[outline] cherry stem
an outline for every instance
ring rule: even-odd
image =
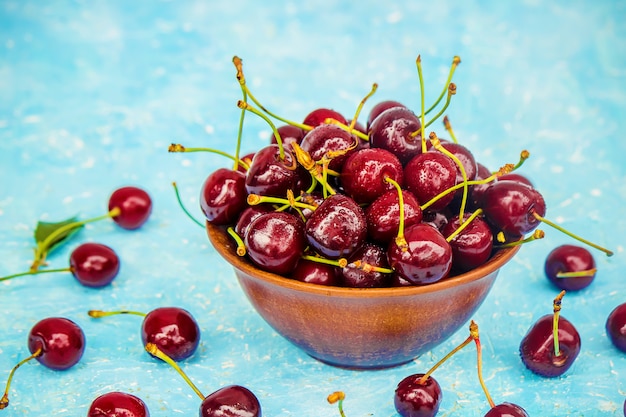
[[[561,354],[559,343],[558,333],[559,329],[559,320],[561,308],[562,299],[567,291],[563,290],[556,296],[553,302],[553,331],[554,349],[554,353],[556,357],[560,356]]]
[[[227,230],[228,234],[234,239],[237,245],[236,251],[237,255],[241,257],[245,256],[246,252],[246,248],[244,243],[240,236],[236,233],[233,227],[228,227]]]
[[[286,205],[293,208],[302,208],[311,210],[315,210],[317,207],[297,200],[293,198],[293,194],[291,192],[291,197],[284,198],[254,194],[249,194],[247,197],[247,201],[248,205],[253,206],[265,203],[277,204]]]
[[[367,273],[374,272],[385,273],[389,274],[395,272],[393,269],[389,268],[381,267],[369,264],[360,260],[356,260],[356,261],[348,264],[347,267],[354,267],[362,270]]]
[[[494,245],[494,248],[500,249],[504,248],[508,248],[516,246],[530,242],[536,240],[544,238],[545,234],[543,230],[536,229],[531,236],[515,241],[504,243],[498,245]],[[501,232],[496,236],[496,240],[500,242],[505,242],[506,238],[502,232]]]
[[[349,126],[351,132],[356,124],[356,123],[360,114],[365,103],[376,91],[378,87],[378,83],[374,83],[370,91],[361,101],[358,106],[354,116]]]
[[[345,396],[344,392],[340,391],[336,391],[327,396],[327,400],[329,404],[333,404],[337,403],[339,412],[341,417],[345,417],[345,415],[343,409],[343,402],[345,398]]]
[[[471,336],[468,336],[465,340],[449,352],[424,374],[417,382],[422,385],[426,383],[427,380],[434,372],[438,368],[455,354],[469,344],[473,340]]]
[[[556,273],[556,278],[562,278],[567,279],[565,278],[580,277],[591,276],[597,272],[597,268],[592,268],[590,269],[583,270],[577,271],[573,271],[563,272],[561,271]]]
[[[404,233],[405,216],[404,211],[404,204],[403,193],[401,188],[399,184],[394,180],[387,176],[383,178],[387,182],[393,185],[397,191],[398,195],[399,213],[399,218],[398,231],[397,235],[395,239],[397,245],[404,251],[408,250],[408,244],[405,238]]]
[[[342,268],[346,267],[348,264],[348,262],[346,258],[341,258],[337,260],[335,260],[324,258],[319,256],[311,255],[304,255],[300,258],[306,260],[320,263],[339,267]]]
[[[313,179],[318,181],[322,185],[324,198],[329,194],[336,194],[336,193],[326,180],[326,175],[328,171],[328,166],[329,160],[324,160],[322,167],[318,166],[309,153],[301,148],[297,143],[293,142],[292,147],[293,152],[298,163],[304,167],[309,172]]]
[[[331,124],[339,127],[345,130],[363,140],[369,141],[369,136],[361,131],[354,129],[353,125],[355,122],[354,118],[350,125],[347,125],[333,118],[327,118],[324,120],[324,124]]]
[[[203,152],[207,152],[217,154],[229,158],[235,162],[235,166],[234,170],[238,170],[237,166],[240,165],[246,170],[249,170],[249,165],[243,160],[239,158],[223,151],[211,148],[203,147],[186,147],[181,144],[177,144],[171,143],[168,148],[168,152],[173,153],[180,153]]]
[[[235,156],[234,170],[237,170],[240,163],[239,154],[241,146],[242,141],[242,137],[245,115],[245,110],[241,108],[241,111],[238,128],[237,141]],[[243,75],[242,61],[239,57],[235,56],[233,59],[233,63],[237,71],[236,76],[239,83],[242,91],[242,100],[247,102],[247,93],[246,88],[244,88],[245,81],[245,77]]]
[[[175,361],[159,349],[156,344],[148,342],[145,346],[145,350],[151,355],[160,359],[168,364],[178,372],[181,377],[185,380],[195,393],[199,396],[202,401],[206,398],[202,393],[186,374]]]
[[[90,317],[95,318],[100,318],[105,317],[122,314],[135,315],[145,317],[146,313],[136,311],[128,310],[107,311],[99,310],[89,310],[87,313]]]
[[[447,109],[451,101],[452,96],[456,94],[456,84],[452,83],[450,83],[447,88],[448,92],[446,100],[444,106],[437,115],[436,115],[422,128],[424,129],[428,127],[442,115]]]
[[[246,102],[239,99],[237,106],[242,109],[247,110],[257,115],[266,121],[270,126],[275,135],[276,139],[279,149],[279,157],[281,161],[285,159],[285,153],[283,143],[279,133],[276,127],[272,121],[267,116],[257,109],[253,107]]]
[[[422,56],[418,55],[416,62],[419,80],[420,90],[421,107],[420,130],[419,129],[421,141],[422,153],[426,153],[427,150],[425,137],[424,133],[425,125],[425,97],[424,86],[423,73],[421,65],[421,57]],[[412,133],[410,137],[415,137]],[[417,135],[416,130],[415,135]]]
[[[465,220],[461,223],[462,219],[459,219],[460,224],[458,228],[451,233],[446,239],[449,243],[450,242],[459,234],[477,217],[481,214],[482,214],[483,210],[479,208],[474,212]]]
[[[605,253],[609,257],[614,254],[612,251],[602,247],[587,240],[570,232],[562,227],[549,220],[545,218],[533,211],[532,214],[536,219],[554,228],[579,241],[584,243]]]
[[[462,176],[463,180],[463,194],[460,209],[459,218],[461,222],[464,217],[464,214],[468,192],[468,181],[466,171],[462,162],[458,158],[457,156],[447,150],[440,142],[437,136],[434,132],[431,132],[429,138],[434,148],[451,158],[458,166]]]
[[[203,228],[206,226],[201,222],[192,216],[191,214],[184,205],[181,199],[179,191],[176,182],[172,182],[172,185],[174,189],[177,201],[180,207],[187,216],[190,219],[199,226]]]
[[[448,90],[453,77],[453,75],[457,67],[461,62],[460,56],[454,56],[448,77],[445,84],[443,89],[440,95],[432,106],[427,110],[426,109],[426,114],[430,113],[441,101]]]
[[[447,115],[443,117],[443,123],[446,130],[450,136],[454,143],[458,143],[458,141],[455,135],[451,124]]]
[[[68,272],[72,272],[72,268],[59,268],[57,269],[35,270],[31,270],[24,272],[14,274],[2,277],[0,277],[0,282],[3,281],[15,278],[22,276],[31,275],[36,275],[45,273]]]
[[[485,384],[482,371],[482,347],[480,341],[478,327],[476,323],[472,321],[473,327],[470,324],[470,333],[475,343],[477,352],[477,373],[479,381],[484,393],[491,408],[493,408],[496,406],[493,400],[490,395],[488,390]]]
[[[113,207],[107,214],[100,216],[80,221],[69,223],[56,229],[51,233],[42,241],[38,243],[35,252],[34,260],[30,268],[30,271],[37,271],[45,262],[46,257],[51,246],[56,240],[65,233],[89,223],[98,221],[109,218],[115,217],[120,214],[121,211],[119,207]]]
[[[8,398],[11,383],[14,376],[16,370],[21,366],[27,362],[40,356],[43,354],[43,348],[39,347],[33,354],[28,357],[22,360],[15,365],[12,369],[7,380],[6,387],[3,395],[0,399],[0,409],[6,408],[9,404],[9,396]]]

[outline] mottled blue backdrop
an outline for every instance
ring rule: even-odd
[[[98,290],[81,287],[68,273],[33,276],[0,283],[0,385],[14,364],[27,355],[26,337],[33,324],[44,317],[62,315],[79,322],[89,341],[83,360],[71,370],[56,373],[34,362],[18,369],[10,392],[11,406],[1,412],[5,416],[85,416],[93,397],[111,390],[131,391],[145,400],[153,417],[196,416],[200,400],[173,370],[144,352],[139,335],[140,317],[120,316],[96,321],[85,315],[90,308],[146,310],[165,305],[185,307],[197,318],[203,334],[200,349],[182,366],[204,393],[232,383],[247,385],[259,396],[265,416],[338,416],[325,397],[334,390],[346,391],[345,411],[349,417],[394,416],[393,395],[397,383],[407,375],[426,370],[468,335],[465,328],[432,352],[407,365],[382,371],[349,371],[323,365],[291,346],[259,318],[243,295],[229,266],[216,255],[202,230],[184,216],[176,201],[171,182],[177,181],[184,203],[199,217],[198,188],[210,172],[231,162],[212,153],[168,154],[170,142],[234,151],[239,113],[236,104],[241,95],[231,60],[234,55],[242,56],[249,86],[266,107],[297,121],[315,107],[330,107],[351,116],[374,81],[380,85],[375,100],[396,99],[418,110],[420,102],[415,58],[421,54],[428,104],[441,92],[453,55],[463,58],[454,79],[459,89],[448,111],[459,140],[472,149],[478,160],[493,168],[515,160],[523,148],[532,154],[522,170],[545,196],[550,219],[616,251],[612,259],[595,250],[598,277],[589,289],[565,295],[562,314],[576,325],[582,337],[582,353],[567,374],[554,380],[537,377],[523,367],[517,353],[520,340],[534,320],[549,312],[556,292],[543,275],[543,259],[553,247],[573,240],[546,227],[546,239],[528,244],[502,272],[489,296],[474,318],[482,330],[486,383],[496,402],[508,401],[523,405],[531,416],[619,416],[626,393],[626,355],[610,345],[603,326],[611,308],[626,301],[624,248],[626,187],[626,3],[622,1],[377,1],[341,2],[319,0],[282,2],[236,1],[56,1],[0,0],[0,276],[27,269],[32,256],[34,226],[38,220],[57,221],[75,215],[86,218],[104,214],[109,194],[120,185],[137,185],[149,190],[154,200],[154,214],[144,228],[129,233],[108,221],[90,224],[49,258],[50,267],[66,267],[70,250],[83,241],[97,241],[115,248],[122,260],[122,270],[112,286]],[[435,373],[444,391],[441,416],[482,416],[489,408],[476,378],[475,351],[469,346]],[[256,150],[269,139],[269,125],[251,114],[244,128],[244,151]]]

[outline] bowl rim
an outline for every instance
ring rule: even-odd
[[[233,267],[249,276],[266,283],[296,291],[327,296],[350,297],[371,297],[375,298],[386,297],[404,297],[441,291],[479,280],[496,271],[509,262],[520,249],[522,245],[516,245],[496,251],[487,262],[479,267],[467,272],[429,284],[418,286],[388,287],[380,288],[354,288],[334,286],[327,286],[303,282],[259,269],[250,262],[236,253],[236,246],[233,240],[227,232],[225,227],[213,224],[206,221],[206,231],[209,239],[216,251]]]

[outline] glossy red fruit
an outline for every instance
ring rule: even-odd
[[[366,124],[366,128],[369,129],[369,128],[376,117],[386,110],[390,108],[397,107],[402,107],[407,108],[404,104],[394,100],[385,100],[380,102],[373,106],[368,115]]]
[[[395,189],[386,192],[379,197],[366,207],[365,212],[367,222],[368,236],[373,241],[386,245],[398,234],[400,217],[399,193]],[[402,190],[404,215],[404,226],[407,227],[421,222],[423,217],[421,208],[416,198],[410,191]]]
[[[233,224],[240,214],[247,205],[246,200],[247,194],[245,186],[246,175],[243,172],[225,168],[219,168],[208,176],[205,180],[201,188],[200,199],[200,207],[206,218],[210,222],[217,225]]]
[[[453,269],[455,273],[460,273],[469,271],[483,264],[490,258],[493,246],[493,235],[490,227],[482,218],[476,217],[458,234],[449,242],[453,253]],[[459,214],[450,219],[442,229],[442,234],[447,238],[461,226],[461,222],[459,222]],[[470,216],[469,212],[464,214],[464,221],[467,221]]]
[[[245,178],[245,189],[248,194],[254,194],[266,196],[272,196],[284,198],[289,190],[293,191],[294,195],[298,195],[300,191],[307,187],[311,180],[309,173],[299,166],[293,154],[288,149],[284,149],[284,156],[282,159],[278,145],[272,144],[259,149],[255,154]]]
[[[446,277],[451,270],[452,262],[452,250],[450,245],[439,231],[428,224],[421,223],[409,226],[405,230],[404,236],[408,245],[405,251],[398,243],[396,239],[392,240],[387,251],[389,265],[403,278],[415,285],[422,285],[436,282]]]
[[[408,376],[399,383],[395,391],[394,398],[394,403],[396,410],[401,417],[434,417],[438,412],[442,399],[442,393],[441,388],[437,381],[432,377],[428,377],[423,385],[419,380],[425,375],[420,373]]]
[[[144,401],[134,395],[122,392],[114,391],[100,395],[92,402],[88,411],[87,417],[150,417],[149,411]]]
[[[207,396],[201,403],[199,417],[262,417],[262,411],[260,403],[254,393],[247,388],[237,385],[230,385],[222,388]]]
[[[299,261],[296,267],[290,276],[293,279],[303,282],[320,285],[335,286],[339,286],[339,280],[338,278],[339,274],[338,267],[323,263],[303,259]]]
[[[404,165],[416,155],[422,152],[421,135],[413,136],[412,134],[420,129],[421,125],[419,119],[410,109],[403,107],[393,107],[384,111],[377,117],[373,121],[369,129],[370,147],[375,148],[383,148],[395,154],[401,162]]]
[[[392,273],[383,272],[374,270],[368,267],[376,267],[389,269],[385,251],[381,246],[367,242],[366,241],[348,260],[348,265],[341,270],[340,281],[342,286],[354,288],[378,288],[391,286]]]
[[[194,317],[187,311],[181,308],[175,307],[161,307],[153,310],[144,317],[141,328],[141,336],[144,346],[149,342],[154,344],[163,352],[175,361],[181,361],[193,355],[199,345],[200,337],[200,329]]]
[[[456,166],[453,160],[440,152],[428,151],[413,158],[407,163],[404,169],[406,187],[413,193],[421,204],[424,204],[448,189],[456,185],[457,181]],[[454,192],[450,192],[429,206],[428,209],[436,211],[445,208],[452,200],[455,194]]]
[[[108,285],[118,274],[120,267],[120,262],[119,258],[113,249],[105,245],[97,243],[85,243],[80,245],[71,253],[69,262],[71,272],[76,279],[83,285],[90,287],[102,287]]]
[[[130,230],[136,229],[143,225],[148,219],[152,210],[152,201],[148,193],[142,189],[132,186],[128,186],[117,189],[113,192],[109,198],[108,209],[110,211],[116,207],[120,209],[120,214],[111,218],[121,227]]]
[[[282,275],[288,275],[294,270],[304,251],[306,245],[306,241],[303,222],[297,216],[283,212],[271,212],[258,217],[250,223],[244,241],[248,255],[254,264],[264,270]]]
[[[558,324],[558,337],[560,349],[560,353],[557,357],[555,353],[553,330],[553,314],[548,314],[543,316],[531,327],[523,338],[520,344],[520,356],[522,361],[527,368],[538,375],[546,377],[556,377],[565,373],[572,365],[580,352],[581,346],[581,339],[577,330],[571,322],[566,319],[561,315]]]
[[[291,144],[294,143],[300,144],[306,132],[299,127],[292,125],[284,125],[278,127],[277,131],[283,144],[286,148],[291,150]],[[274,133],[271,138],[271,144],[278,144],[276,133]]]
[[[504,402],[493,407],[485,414],[485,417],[529,417],[526,411],[521,407],[517,405],[508,402]]]
[[[525,176],[516,172],[510,172],[512,173],[505,174],[499,177],[498,180],[505,181],[509,180],[512,181],[516,181],[524,184],[532,188],[534,188],[534,184]]]
[[[592,254],[586,248],[579,246],[566,244],[553,249],[548,255],[544,264],[544,272],[549,281],[561,290],[574,291],[585,288],[591,284],[595,277],[596,273],[596,265]],[[571,273],[582,272],[584,275],[567,277],[560,277],[559,273]]]
[[[320,125],[325,124],[327,119],[334,119],[340,122],[340,123],[347,124],[347,119],[340,113],[332,109],[324,108],[317,108],[309,113],[303,120],[303,124],[308,126],[315,127]]]
[[[307,133],[300,144],[302,150],[306,151],[314,161],[320,161],[324,158],[329,158],[330,162],[328,168],[335,171],[340,172],[346,159],[351,154],[357,151],[356,146],[358,140],[354,135],[339,126],[327,124],[322,124]]]
[[[626,303],[622,303],[613,309],[607,318],[605,325],[607,335],[615,347],[624,352],[626,352]]]
[[[239,217],[236,222],[234,230],[240,237],[244,238],[247,233],[248,228],[250,223],[258,217],[264,214],[274,211],[270,206],[266,205],[256,205],[252,206],[249,206],[242,211]]]
[[[38,362],[51,369],[58,370],[65,370],[75,365],[82,358],[85,348],[85,336],[82,330],[76,323],[69,319],[60,317],[50,317],[42,320],[35,324],[29,333],[28,340],[28,348],[31,353],[35,353],[40,347],[44,352],[36,358]]]

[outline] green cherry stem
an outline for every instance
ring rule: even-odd
[[[102,311],[104,310],[89,310],[87,313],[90,317],[95,318],[100,318],[107,317],[115,315],[135,315],[145,317],[146,313],[130,310]]]
[[[388,183],[392,184],[397,191],[398,196],[399,212],[399,218],[398,233],[395,239],[398,246],[404,251],[408,250],[408,244],[405,238],[404,233],[404,222],[405,218],[404,209],[404,204],[403,193],[401,188],[399,184],[394,180],[387,176],[383,179]]]
[[[458,141],[455,134],[451,124],[447,115],[443,117],[443,122],[445,129],[448,133],[454,143],[458,143]]]
[[[452,159],[458,166],[462,176],[463,180],[463,194],[459,211],[460,211],[459,216],[460,222],[464,217],[464,213],[467,199],[468,191],[468,181],[466,172],[463,163],[459,160],[457,156],[447,150],[440,142],[437,136],[434,132],[431,132],[429,136],[430,141],[434,148],[443,153]]]
[[[182,202],[178,188],[176,182],[172,182],[172,185],[174,189],[177,201],[179,205],[183,211],[187,216],[189,218],[195,223],[202,228],[205,228],[205,225],[194,217],[191,214],[187,209]]]
[[[356,111],[352,120],[350,123],[349,127],[351,132],[353,131],[359,116],[366,101],[377,91],[378,85],[377,83],[374,83],[369,93],[362,99],[357,107]]]
[[[344,392],[340,391],[336,391],[327,396],[327,400],[329,404],[333,404],[337,403],[339,413],[341,417],[346,417],[343,408],[343,402],[345,398],[345,396]]]
[[[330,161],[326,160],[323,162],[323,166],[319,166],[312,158],[309,153],[301,148],[297,143],[293,142],[291,145],[294,154],[298,163],[304,167],[310,174],[312,178],[322,185],[324,197],[328,194],[336,194],[335,190],[326,182],[327,166]]]
[[[597,268],[592,268],[590,269],[577,271],[561,272],[557,272],[555,276],[557,277],[555,278],[562,278],[583,277],[590,276],[596,273],[597,272]]]
[[[247,91],[245,87],[245,78],[243,75],[243,65],[242,61],[239,57],[235,56],[233,59],[233,63],[237,71],[236,73],[236,77],[239,83],[242,91],[242,100],[247,102]],[[239,154],[241,146],[245,114],[246,113],[244,109],[241,109],[240,117],[239,121],[237,137],[237,142],[235,155],[235,159],[234,170],[237,170],[239,165]]]
[[[237,245],[236,251],[237,255],[241,257],[245,256],[247,251],[244,243],[242,239],[235,231],[233,227],[227,227],[227,232],[235,241]]]
[[[553,302],[553,331],[554,349],[554,353],[556,357],[560,356],[561,354],[559,342],[558,332],[559,328],[559,320],[561,308],[562,299],[567,291],[563,290],[556,296]]]
[[[217,149],[210,148],[204,147],[186,147],[181,144],[177,144],[171,143],[168,148],[168,152],[173,153],[180,153],[203,152],[207,152],[217,154],[229,158],[235,162],[236,166],[240,165],[247,171],[249,168],[249,163],[237,157]]]
[[[413,137],[417,135],[417,132],[419,132],[421,139],[422,153],[426,153],[427,149],[426,143],[426,139],[424,134],[425,126],[425,95],[424,86],[423,73],[421,65],[421,56],[417,55],[416,64],[418,73],[420,90],[421,108],[420,129],[412,134]]]
[[[2,277],[0,277],[0,282],[19,277],[29,275],[36,275],[46,273],[68,272],[72,272],[72,268],[60,268],[56,269],[47,269],[41,270],[39,269],[35,270],[31,270],[24,272],[14,274]]]
[[[472,321],[473,326],[474,324],[473,330],[470,326],[470,334],[474,341],[476,346],[477,356],[477,373],[480,385],[484,393],[491,408],[493,408],[496,406],[488,390],[484,381],[482,370],[482,347],[479,336],[478,325]]]
[[[276,137],[277,142],[279,149],[279,157],[281,161],[285,159],[285,152],[281,137],[276,127],[269,117],[268,117],[260,111],[244,101],[240,100],[237,102],[237,106],[242,109],[249,111],[257,115],[267,122],[270,126]]]
[[[43,354],[43,348],[39,347],[36,351],[26,358],[17,363],[12,369],[10,373],[8,378],[3,396],[0,399],[0,410],[6,408],[9,404],[9,394],[10,386],[16,370],[20,367],[27,362],[40,356]]]
[[[188,384],[201,400],[205,400],[205,396],[191,380],[177,363],[166,354],[159,349],[156,344],[148,342],[145,346],[145,350],[150,354],[155,357],[165,362],[175,369],[178,373]]]
[[[347,259],[343,258],[336,260],[324,258],[320,256],[312,255],[302,255],[301,259],[324,264],[335,266],[342,268],[347,267],[348,263]]]
[[[457,91],[456,84],[451,82],[448,86],[448,92],[447,96],[446,101],[443,108],[423,127],[424,129],[428,127],[440,117],[447,109],[451,101],[452,96],[456,94],[456,89]]]
[[[461,62],[461,58],[458,56],[454,56],[448,77],[445,84],[443,89],[440,95],[430,108],[426,110],[426,114],[430,113],[441,101],[445,95],[448,90],[449,92],[449,86],[452,80],[455,71],[458,66]]]
[[[324,124],[330,124],[335,125],[345,130],[363,140],[369,141],[369,136],[366,134],[355,129],[352,122],[355,122],[354,118],[349,126],[333,118],[324,118]]]
[[[266,196],[254,194],[249,194],[247,197],[247,201],[248,205],[252,206],[261,204],[265,203],[287,205],[291,207],[308,209],[314,211],[317,207],[312,205],[296,200],[291,193],[291,197],[285,198],[276,197],[270,196]]]
[[[499,249],[508,248],[516,246],[530,242],[536,240],[542,239],[546,236],[544,230],[536,229],[531,236],[515,241],[494,245],[494,249]],[[497,234],[496,239],[499,242],[505,242],[506,238],[502,232]]]
[[[477,217],[481,214],[482,214],[483,210],[479,208],[471,214],[467,219],[463,221],[457,229],[446,238],[447,241],[450,242],[459,234]],[[459,223],[463,220],[459,219]]]

